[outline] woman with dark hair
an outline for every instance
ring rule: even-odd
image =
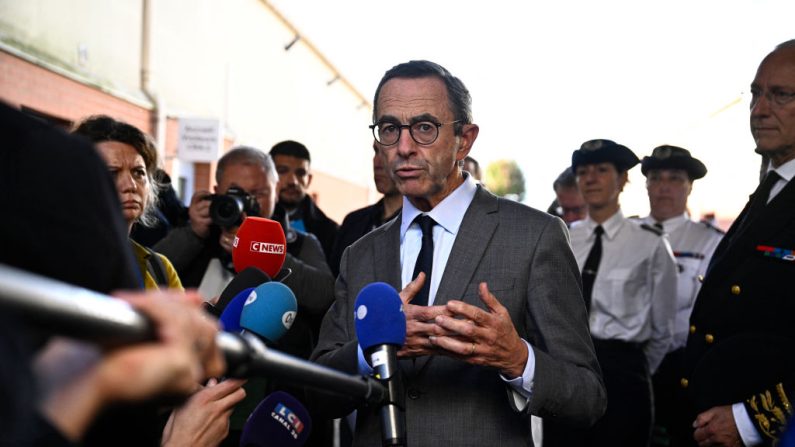
[[[116,186],[122,207],[123,216],[128,226],[128,235],[132,230],[133,226],[136,222],[145,227],[155,223],[154,214],[156,209],[160,185],[155,179],[158,157],[156,148],[150,137],[134,126],[103,115],[97,115],[86,118],[75,127],[73,134],[84,136],[93,142],[98,151],[107,164]],[[147,248],[129,239],[142,276],[145,288],[154,289],[162,287],[182,289],[182,284],[172,264],[166,257]]]

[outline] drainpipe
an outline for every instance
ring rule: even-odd
[[[140,88],[152,105],[152,122],[153,136],[155,140],[161,163],[161,167],[164,167],[165,158],[166,134],[166,118],[164,102],[153,89],[152,82],[151,58],[153,9],[152,0],[142,0],[142,26],[141,57],[140,64],[141,68],[140,79]]]

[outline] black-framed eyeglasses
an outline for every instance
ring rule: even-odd
[[[447,123],[440,123],[429,121],[420,121],[410,124],[397,124],[390,122],[380,122],[369,126],[376,141],[383,146],[391,146],[397,144],[404,128],[409,130],[409,134],[416,143],[422,145],[429,145],[433,143],[437,140],[439,133],[439,128],[444,125],[454,124],[460,122],[459,120]]]

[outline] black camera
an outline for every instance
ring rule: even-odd
[[[223,228],[231,228],[239,225],[243,222],[242,215],[244,213],[249,216],[259,216],[260,212],[260,208],[255,196],[249,194],[238,187],[232,187],[224,194],[215,194],[208,197],[211,201],[210,210],[210,216],[213,223]]]

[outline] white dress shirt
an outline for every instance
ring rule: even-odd
[[[648,225],[661,224],[663,232],[668,236],[668,241],[673,251],[678,266],[676,312],[674,327],[674,339],[669,352],[685,346],[689,332],[689,320],[695,300],[701,286],[700,276],[705,275],[709,262],[717,246],[722,238],[722,232],[706,223],[693,222],[686,213],[683,214],[658,223],[651,215],[646,217],[641,220]]]
[[[676,262],[666,237],[641,227],[640,223],[625,218],[620,210],[600,225],[605,230],[602,239],[602,255],[593,287],[589,321],[592,337],[599,339],[643,343],[650,372],[654,373],[667,352],[673,338],[673,325],[676,307],[677,271]],[[599,225],[588,216],[585,220],[575,222],[570,229],[572,249],[580,269],[582,269],[595,239],[594,229]]]

